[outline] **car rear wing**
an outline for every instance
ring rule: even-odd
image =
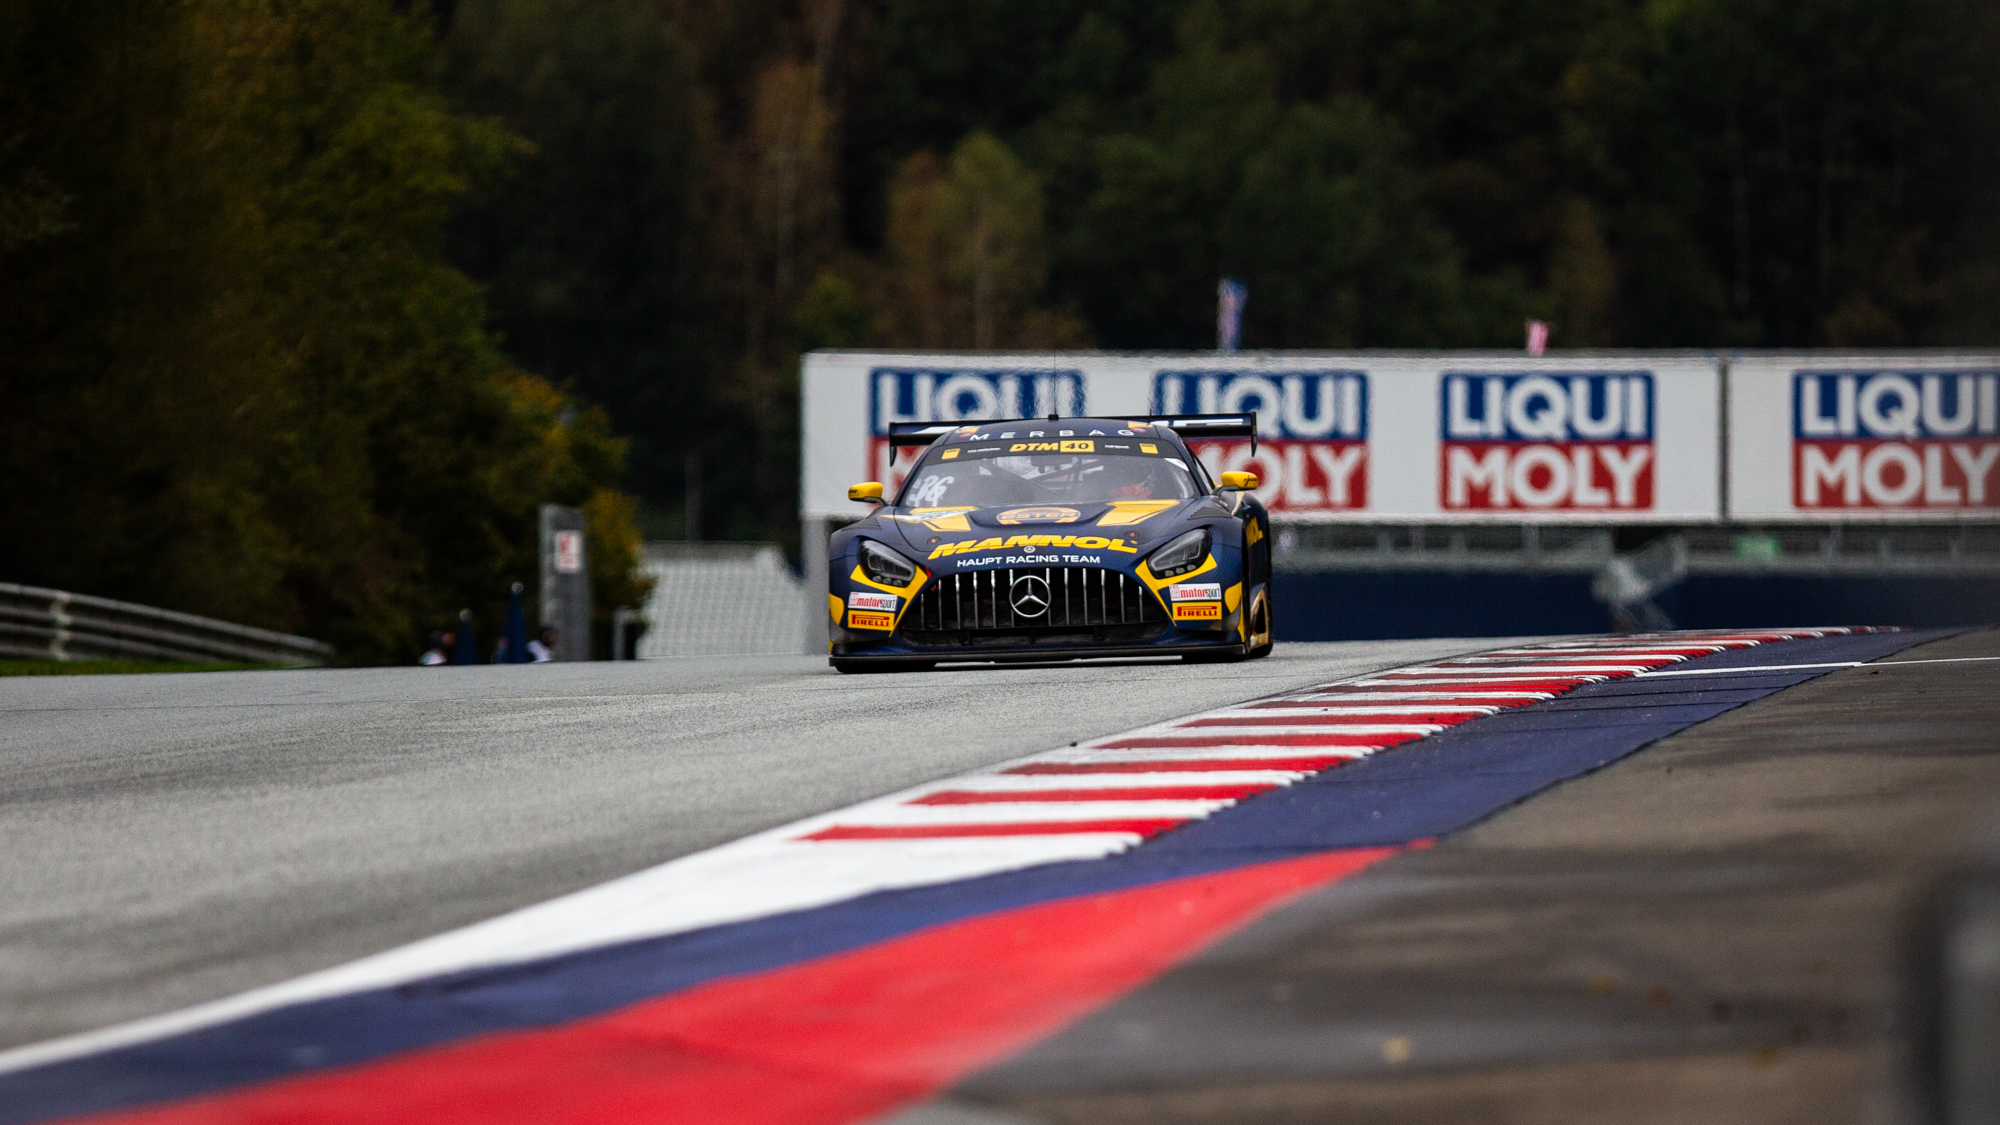
[[[1253,412],[1230,414],[1193,414],[1141,416],[1132,420],[1149,422],[1173,430],[1185,440],[1207,437],[1249,437],[1253,455],[1257,445],[1257,415]]]
[[[938,423],[913,423],[909,422],[891,423],[889,430],[889,440],[892,447],[928,446],[963,425],[983,425],[987,422],[969,420]]]
[[[1187,439],[1202,437],[1249,437],[1254,455],[1257,441],[1257,417],[1255,413],[1187,414],[1131,417],[1131,421],[1141,421],[1166,427]],[[1037,421],[1041,419],[979,420],[962,419],[950,422],[893,422],[889,428],[889,441],[892,447],[929,446],[942,437],[964,426],[984,426]]]

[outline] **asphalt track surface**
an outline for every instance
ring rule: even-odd
[[[2000,796],[2000,637],[1989,631],[1942,639],[1796,641],[1707,661],[1728,675],[1603,683],[1349,768],[1135,852],[1162,858],[1197,844],[1347,822],[1356,846],[1370,838],[1368,779],[1423,772],[1429,796],[1406,809],[1453,825],[1452,788],[1536,792],[1498,777],[1539,755],[1558,786],[1347,876],[1276,910],[1067,1027],[983,1065],[898,1119],[906,1125],[1153,1121],[1880,1121],[1895,1047],[1893,938],[1908,898]],[[712,666],[489,670],[339,674],[125,681],[131,696],[83,681],[41,681],[29,707],[0,683],[10,784],[0,811],[0,846],[39,844],[31,882],[9,865],[0,918],[0,1014],[38,1013],[46,1028],[9,1041],[41,1039],[285,978],[907,784],[1335,676],[1506,643],[1489,641],[1386,651],[1361,647],[1293,648],[1261,666],[987,670],[880,682],[823,677],[804,660],[737,669],[719,686]],[[1837,658],[1883,659],[1862,668],[1764,671],[1756,663]],[[618,683],[506,679],[548,672],[644,678]],[[232,698],[251,680],[269,694],[246,708]],[[625,733],[643,711],[658,733]]]
[[[1144,663],[966,668],[903,676],[840,676],[812,657],[734,657],[609,664],[0,679],[0,1049],[163,1013],[301,975],[525,906],[804,817],[964,770],[1311,682],[1505,643],[1446,640],[1282,646],[1268,659],[1229,666]]]
[[[1912,902],[1973,834],[2000,826],[2000,632],[1991,629],[1938,640],[1799,684],[1692,727],[1421,850],[1397,856],[1264,918],[1084,1021],[962,1082],[953,1094],[902,1115],[894,1125],[1189,1125],[1193,1123],[1592,1122],[1886,1123],[1910,1119],[1900,1078],[1899,949]]]

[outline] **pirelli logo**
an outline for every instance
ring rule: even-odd
[[[1053,442],[1017,442],[1008,447],[1009,453],[1036,452],[1089,453],[1094,452],[1094,442],[1090,440],[1066,440]]]
[[[849,629],[892,630],[894,623],[894,615],[890,613],[872,611],[850,610],[848,616],[848,625]]]
[[[1220,601],[1214,602],[1187,602],[1173,604],[1173,619],[1178,622],[1183,621],[1220,621],[1224,612]]]

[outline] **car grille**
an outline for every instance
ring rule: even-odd
[[[943,576],[916,596],[914,607],[904,617],[904,628],[925,633],[992,630],[1023,631],[1092,629],[1109,626],[1164,624],[1167,616],[1156,599],[1140,582],[1120,572],[1096,567],[1033,567],[996,569]],[[1015,595],[1024,593],[1046,598],[1046,609],[1035,613],[1017,612]]]

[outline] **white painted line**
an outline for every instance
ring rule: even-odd
[[[1440,674],[1455,677],[1490,677],[1499,673],[1513,677],[1535,673],[1557,677],[1573,677],[1582,673],[1641,673],[1653,665],[1615,665],[1611,663],[1590,663],[1590,665],[1481,665],[1477,667],[1453,667],[1449,665],[1431,665],[1425,669],[1412,669],[1383,674],[1373,678],[1382,683],[1402,683],[1403,677],[1435,677]]]
[[[1379,745],[1299,745],[1258,743],[1247,736],[1241,741],[1218,746],[1195,745],[1193,740],[1162,739],[1139,747],[1108,749],[1073,758],[1051,757],[1040,760],[1065,764],[1110,764],[1209,760],[1250,761],[1286,760],[1315,757],[1365,757],[1391,744],[1386,739]]]
[[[1570,664],[1597,661],[1646,661],[1656,663],[1678,663],[1692,658],[1689,654],[1623,651],[1616,650],[1574,655],[1537,654],[1535,659],[1542,663]],[[1438,666],[1473,668],[1506,667],[1523,662],[1519,657],[1472,657],[1443,662]],[[1709,655],[1718,650],[1710,650],[1699,655]]]
[[[1375,736],[1409,734],[1426,735],[1444,729],[1444,724],[1378,724],[1351,722],[1338,715],[1325,721],[1315,722],[1294,720],[1284,723],[1233,723],[1214,725],[1192,725],[1184,723],[1171,728],[1172,736],[1209,738],[1240,736],[1251,743],[1263,738],[1285,735]],[[1142,735],[1137,737],[1151,739],[1159,735]]]
[[[1456,700],[1532,701],[1552,698],[1554,693],[1546,691],[1490,690],[1453,684],[1449,689],[1442,687],[1424,687],[1420,690],[1377,691],[1365,690],[1334,690],[1274,697],[1266,702],[1286,703],[1409,702]],[[1536,677],[1536,682],[1546,681],[1547,677]],[[1451,684],[1449,680],[1440,680],[1439,684]]]
[[[1138,779],[1176,784],[1199,784],[1210,778],[1221,777],[1240,778],[1252,775],[1247,771],[1232,770],[1194,771],[1171,764],[1159,770],[1147,769],[1150,761],[1118,758],[1053,763],[1064,766],[1119,766],[1117,770],[1076,773],[1071,772],[1022,775],[1056,780],[1089,778]],[[1271,780],[1280,785],[1288,785],[1333,767],[1329,766],[1316,769],[1260,769],[1253,772],[1256,777]],[[1359,753],[1343,753],[1336,756],[1352,761],[1368,756],[1374,751],[1366,751]],[[1187,754],[1174,754],[1158,761],[1165,763],[1175,763],[1193,757]]]
[[[1486,686],[1449,678],[1415,681],[1383,681],[1372,675],[1366,678],[1304,691],[1246,701],[1242,707],[1309,702],[1330,705],[1373,705],[1386,703],[1428,707],[1460,700],[1476,703],[1491,701],[1504,706],[1509,700],[1525,696],[1544,696],[1553,689],[1544,687],[1524,687],[1518,682]],[[1546,683],[1551,677],[1539,676],[1526,679]]]
[[[1055,779],[1097,777],[1139,779],[1171,786],[1204,784],[1211,777],[1243,777],[1246,771],[1232,769],[1211,771],[1188,768],[1184,765],[1156,763],[1141,759],[1106,762],[1069,762],[1048,764],[1056,768],[1024,776]],[[1288,785],[1326,770],[1350,763],[1368,755],[1339,755],[1340,760],[1323,766],[1296,765],[1289,769],[1271,767],[1255,770],[1262,784]]]
[[[1233,709],[1215,712],[1209,719],[1252,719],[1307,709],[1326,715],[1492,715],[1503,708],[1489,703],[1357,703],[1351,706],[1298,699],[1298,701],[1277,701],[1282,707],[1259,705],[1254,709]]]
[[[1799,670],[1827,668],[1844,668],[1860,666],[1863,662],[1827,662],[1706,669],[1672,670],[1659,671],[1639,674],[1644,678],[1676,676],[1720,675],[1734,673],[1765,672],[1781,672]]]
[[[1436,691],[1449,686],[1463,685],[1471,692],[1495,689],[1488,687],[1512,684],[1547,683],[1553,680],[1595,682],[1613,678],[1614,674],[1590,671],[1513,676],[1481,675],[1474,684],[1444,676],[1398,680],[1371,679],[1357,682],[1358,686],[1369,688],[1377,687],[1414,685],[1433,686]],[[1615,676],[1631,675],[1637,670],[1619,670]]]
[[[914,801],[938,792],[966,792],[1019,794],[1023,800],[1032,800],[1035,793],[1048,790],[1066,791],[1096,789],[1135,790],[1158,788],[1168,790],[1190,786],[1224,788],[1234,786],[1283,786],[1299,775],[1294,772],[1263,770],[1219,770],[1215,771],[1152,772],[1135,774],[1017,775],[977,775],[955,778],[927,784]]]
[[[1442,659],[1496,659],[1538,657],[1554,658],[1572,656],[1584,656],[1596,653],[1667,654],[1683,654],[1691,652],[1713,652],[1728,647],[1719,643],[1694,641],[1677,643],[1661,642],[1623,644],[1603,644],[1548,648],[1531,646],[1494,649],[1448,657]]]
[[[1188,746],[1157,746],[1096,750],[1080,747],[1047,753],[1006,768],[1043,764],[1108,764],[1185,761],[1288,759],[1326,756],[1363,757],[1373,752],[1370,747],[1259,745],[1242,743],[1210,747]]]
[[[987,825],[1125,819],[1197,819],[1236,802],[1232,799],[1107,800],[1103,801],[1037,801],[1025,793],[1020,801],[958,805],[920,805],[904,803],[889,807],[849,812],[838,819],[839,826],[870,826]]]
[[[1973,662],[2000,660],[2000,657],[1967,657],[1963,658],[1935,658],[1912,660],[1885,660],[1870,662],[1838,662],[1808,663],[1727,668],[1658,671],[1640,674],[1648,677],[1728,674],[1734,672],[1778,672],[1809,669],[1867,667],[1874,668],[1898,665]]]

